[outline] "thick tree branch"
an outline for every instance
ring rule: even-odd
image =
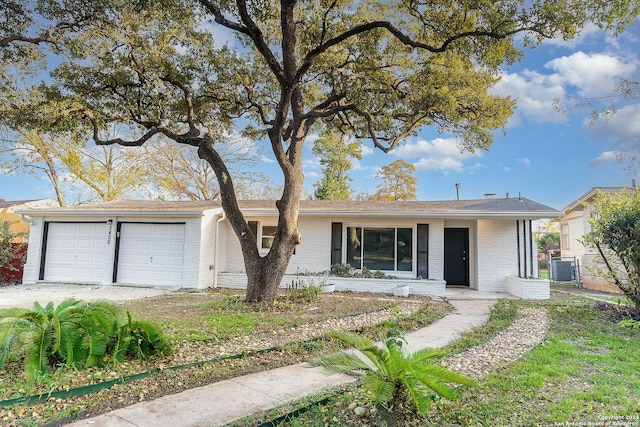
[[[234,31],[244,34],[251,38],[255,46],[262,56],[278,81],[282,84],[284,80],[284,76],[282,68],[277,59],[269,47],[264,38],[263,34],[251,17],[248,12],[245,0],[237,0],[236,3],[242,24],[230,21],[223,14],[219,6],[208,0],[198,0],[214,17],[215,22]]]
[[[296,75],[299,80],[311,67],[315,58],[325,52],[332,47],[340,44],[352,37],[377,29],[385,29],[401,42],[407,46],[417,49],[425,50],[434,53],[441,53],[446,51],[452,43],[463,38],[486,37],[497,39],[503,39],[521,32],[525,32],[530,31],[544,34],[541,28],[535,25],[521,27],[505,32],[501,32],[479,29],[471,31],[467,31],[452,35],[446,39],[439,45],[432,45],[414,40],[388,21],[374,21],[356,26],[325,42],[308,52]]]

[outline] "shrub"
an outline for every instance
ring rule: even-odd
[[[35,301],[33,309],[11,308],[0,310],[0,370],[11,356],[24,357],[24,368],[28,377],[34,378],[60,364],[75,368],[82,367],[101,366],[110,362],[116,363],[128,356],[145,358],[152,354],[169,352],[169,346],[158,328],[147,322],[133,322],[129,314],[114,304],[106,301],[85,302],[69,298],[56,306],[51,302],[44,307]]]
[[[612,321],[617,322],[627,319],[635,320],[640,322],[640,310],[636,308],[621,304],[617,304],[605,302],[596,302],[596,309],[603,312],[607,313]]]
[[[424,349],[408,355],[402,348],[404,339],[401,333],[389,332],[386,337],[380,336],[384,346],[380,347],[369,339],[350,332],[334,331],[328,335],[337,339],[363,353],[373,364],[373,368],[355,355],[342,352],[322,356],[308,362],[313,366],[322,366],[332,373],[344,373],[352,371],[365,371],[364,386],[370,398],[387,409],[394,403],[410,399],[413,403],[418,414],[424,414],[428,409],[434,397],[440,396],[452,399],[457,398],[457,389],[449,384],[474,385],[474,381],[457,373],[433,364],[433,359],[442,355],[440,351],[432,349]]]

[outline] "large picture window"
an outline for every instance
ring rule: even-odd
[[[412,244],[413,233],[411,228],[401,228],[387,227],[383,228],[363,227],[347,227],[347,234],[346,263],[357,269],[366,268],[372,270],[401,271],[411,271],[413,263]]]

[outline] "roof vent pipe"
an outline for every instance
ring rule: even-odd
[[[521,192],[519,192],[518,195],[518,200],[521,202],[523,202],[522,195],[521,197]]]

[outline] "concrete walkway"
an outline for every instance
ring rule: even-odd
[[[51,284],[19,285],[0,287],[0,308],[17,307],[32,308],[35,301],[43,305],[52,302],[58,304],[66,299],[73,298],[84,300],[110,300],[114,301],[135,300],[175,292],[172,290],[146,287],[118,286],[63,284]]]
[[[306,364],[298,364],[227,380],[123,408],[96,417],[75,422],[72,426],[113,427],[201,427],[218,426],[250,415],[255,414],[320,391],[325,388],[356,381],[351,375],[325,375],[323,368],[308,368]],[[409,352],[428,347],[439,348],[456,339],[461,333],[485,322],[491,308],[499,298],[510,297],[506,294],[492,293],[481,293],[467,290],[447,289],[447,299],[456,309],[432,325],[406,335]]]

